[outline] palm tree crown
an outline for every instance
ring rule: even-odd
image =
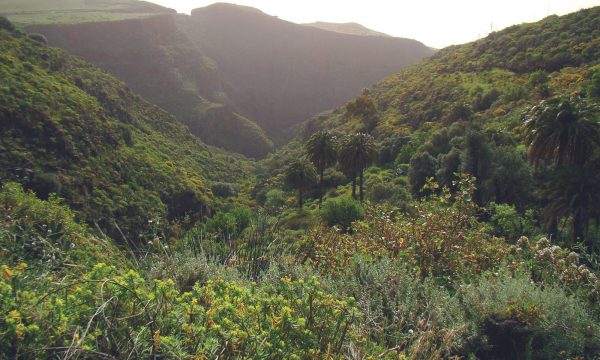
[[[600,125],[597,107],[587,104],[581,99],[552,98],[541,102],[530,109],[525,118],[525,141],[529,147],[528,158],[535,166],[545,161],[554,166],[553,178],[546,187],[545,196],[549,201],[545,211],[546,221],[554,231],[558,219],[570,216],[572,225],[572,236],[574,240],[585,240],[588,250],[592,252],[595,244],[589,239],[584,239],[589,220],[599,212],[600,194],[600,176],[598,158],[594,159],[594,153],[600,144]]]
[[[285,170],[284,177],[285,183],[298,191],[298,204],[301,209],[303,205],[303,198],[305,191],[309,189],[310,186],[316,182],[317,174],[314,166],[307,158],[301,158],[291,163]]]
[[[315,166],[319,174],[320,178],[319,204],[321,204],[323,195],[323,182],[324,170],[328,167],[332,166],[336,163],[337,157],[337,139],[335,135],[329,131],[322,130],[312,135],[305,146],[308,158],[310,159]]]
[[[589,157],[595,145],[600,145],[600,124],[592,118],[595,110],[592,106],[587,105],[580,99],[568,99],[554,98],[540,102],[529,110],[526,116],[524,127],[525,131],[525,141],[529,147],[528,156],[531,162],[536,166],[543,161],[550,161],[558,165],[582,165]]]
[[[338,152],[338,160],[347,173],[353,178],[353,187],[352,194],[355,198],[356,176],[360,175],[360,200],[363,201],[363,171],[373,160],[377,153],[374,139],[371,135],[362,133],[355,133],[357,134],[348,135],[341,140]]]

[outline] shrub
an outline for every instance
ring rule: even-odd
[[[224,238],[229,239],[233,237],[238,237],[246,227],[250,224],[252,217],[252,212],[249,208],[237,207],[227,212],[220,212],[208,220],[204,225],[204,230],[209,233],[214,233],[218,234]]]
[[[223,182],[216,182],[212,185],[211,189],[214,195],[218,197],[222,197],[223,198],[235,195],[237,194],[238,190],[235,184]]]
[[[525,88],[521,87],[522,86],[512,84],[508,86],[503,96],[506,101],[517,101],[523,99],[527,96],[527,92]]]
[[[364,211],[360,203],[356,200],[346,196],[343,196],[338,198],[326,200],[323,204],[321,211],[321,219],[329,226],[338,226],[346,231],[349,231],[354,221],[364,218]]]
[[[266,194],[266,198],[264,206],[268,212],[274,214],[278,212],[285,204],[287,200],[287,195],[283,190],[277,189],[271,189]]]
[[[564,358],[586,354],[586,348],[598,342],[598,326],[582,302],[565,294],[562,289],[550,286],[540,287],[531,282],[530,278],[523,274],[517,274],[514,278],[503,272],[498,278],[484,278],[476,285],[467,286],[461,289],[463,298],[468,315],[486,342],[478,347],[475,352],[479,358],[530,358],[539,359]]]
[[[593,72],[590,82],[590,83],[587,88],[587,96],[591,98],[599,99],[600,97],[600,67]]]
[[[367,185],[367,192],[369,200],[373,203],[381,203],[388,202],[396,206],[401,207],[407,204],[411,199],[411,195],[406,186],[401,186],[388,181],[379,181],[375,182],[369,182]]]
[[[120,259],[111,244],[89,235],[87,229],[74,221],[74,213],[57,198],[52,196],[46,201],[38,199],[32,192],[24,192],[20,184],[12,183],[6,183],[0,191],[0,247],[0,262],[12,266],[23,261],[28,262],[32,270],[44,272],[65,270],[66,264],[78,266],[85,264],[90,264],[112,257],[115,262]]]
[[[459,278],[471,278],[484,271],[498,267],[509,249],[503,241],[488,234],[484,225],[478,222],[476,216],[478,209],[472,198],[474,191],[474,179],[464,178],[455,184],[458,190],[453,196],[447,187],[440,190],[436,184],[430,183],[426,187],[436,194],[425,201],[415,203],[405,212],[386,207],[376,207],[368,208],[364,220],[356,223],[352,235],[345,235],[327,228],[314,228],[308,235],[309,241],[307,245],[308,258],[313,259],[315,266],[327,271],[336,272],[346,267],[354,254],[363,254],[375,259],[385,256],[401,257],[416,269],[422,279],[432,276],[449,283]]]
[[[499,204],[491,203],[490,206],[492,214],[490,221],[493,227],[493,231],[497,235],[506,237],[510,240],[515,241],[523,234],[523,221],[514,206],[506,204]]]
[[[489,109],[494,102],[500,97],[500,93],[497,89],[493,88],[482,94],[478,94],[474,102],[473,108],[477,111],[483,111]]]
[[[159,280],[147,281],[135,271],[120,270],[100,262],[78,279],[64,279],[62,283],[55,285],[48,278],[33,282],[28,278],[24,267],[13,268],[3,267],[3,275],[0,279],[0,358],[19,358],[28,354],[33,358],[62,358],[69,354],[76,356],[125,358],[132,355],[137,358],[206,358],[246,356],[259,359],[288,358],[329,358],[340,354],[353,342],[363,342],[351,329],[360,316],[352,298],[342,299],[325,293],[316,278],[296,281],[283,277],[277,286],[246,285],[222,280],[211,280],[203,284],[196,284],[189,292],[183,293],[177,290],[172,280]],[[26,280],[35,285],[35,292],[23,285]]]
[[[53,193],[55,194],[59,194],[62,188],[62,185],[59,178],[56,174],[50,173],[45,173],[41,172],[35,174],[32,179],[29,185],[32,190],[37,194],[37,196],[43,199],[48,199],[48,196]]]

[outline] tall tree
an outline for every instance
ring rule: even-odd
[[[531,163],[536,165],[544,163],[555,166],[556,172],[549,184],[546,194],[549,202],[545,210],[547,222],[552,223],[559,217],[571,216],[572,226],[572,235],[575,240],[584,239],[585,231],[593,212],[598,210],[598,186],[593,186],[599,179],[596,161],[592,161],[592,155],[600,144],[600,121],[598,108],[585,103],[582,99],[553,98],[541,102],[529,110],[526,116],[524,125],[525,133],[525,140],[528,146],[528,156]],[[585,239],[588,250],[592,251],[594,246],[589,239]]]
[[[324,189],[323,190],[324,172],[325,169],[335,164],[337,159],[337,139],[335,135],[329,131],[322,130],[312,135],[311,137],[305,145],[308,157],[315,166],[319,174],[319,207],[321,207]]]
[[[314,165],[307,158],[301,158],[291,163],[285,170],[284,180],[287,185],[297,190],[298,194],[298,204],[299,208],[303,208],[304,193],[308,190],[310,186],[316,182],[317,176]]]
[[[559,166],[566,165],[583,165],[589,158],[594,148],[600,144],[600,125],[598,121],[598,108],[588,105],[581,99],[552,98],[541,102],[529,110],[526,116],[524,125],[525,133],[525,140],[528,146],[528,156],[531,163],[537,166],[539,163],[548,161]]]
[[[559,168],[544,191],[544,195],[549,201],[545,209],[544,214],[547,223],[552,223],[558,218],[563,218],[571,216],[572,226],[573,231],[572,236],[575,240],[585,240],[586,246],[590,254],[594,249],[594,245],[591,240],[585,238],[590,219],[597,215],[600,209],[600,161],[595,161],[594,166],[572,166]]]
[[[373,160],[377,153],[374,139],[371,135],[362,133],[355,133],[357,134],[348,135],[343,138],[340,144],[338,152],[338,160],[344,169],[352,178],[353,183],[352,194],[353,198],[356,198],[356,176],[359,176],[360,201],[362,202],[364,198],[363,191],[363,180],[364,170]]]

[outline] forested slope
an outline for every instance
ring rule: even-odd
[[[47,197],[50,192],[58,193],[87,222],[96,223],[116,237],[118,227],[129,236],[137,235],[148,229],[148,220],[154,219],[176,220],[188,216],[196,218],[209,214],[212,202],[210,189],[211,181],[226,179],[237,181],[244,178],[251,167],[245,159],[205,145],[171,115],[135,95],[126,85],[91,65],[60,50],[48,47],[41,39],[10,30],[9,23],[0,32],[0,127],[2,131],[0,142],[0,179],[19,181],[42,197]]]
[[[263,164],[266,174],[279,174],[281,166],[304,153],[304,143],[318,130],[331,130],[339,136],[359,132],[371,134],[377,143],[378,156],[375,163],[386,175],[374,173],[366,178],[368,194],[379,194],[389,200],[399,194],[406,200],[406,190],[417,198],[424,195],[422,188],[430,176],[441,184],[450,186],[460,173],[469,173],[477,178],[476,200],[481,205],[508,204],[523,212],[537,213],[535,220],[552,233],[569,232],[574,214],[586,213],[591,237],[596,238],[592,229],[597,210],[575,199],[594,199],[594,185],[586,186],[586,195],[577,190],[576,181],[559,180],[559,173],[576,174],[588,184],[595,184],[599,176],[584,169],[595,169],[596,149],[586,157],[588,162],[585,168],[566,171],[552,162],[550,157],[537,161],[527,141],[526,120],[548,108],[546,117],[558,116],[558,106],[568,109],[572,119],[597,121],[600,44],[600,8],[596,7],[560,17],[552,16],[536,23],[513,26],[474,42],[442,49],[432,57],[383,80],[344,106],[316,116],[305,124],[297,138]],[[343,184],[342,174],[330,172],[330,184]],[[562,234],[563,239],[573,239],[573,235]],[[257,194],[266,191],[259,185]],[[555,199],[564,199],[560,206]],[[547,204],[553,204],[554,212]],[[563,219],[559,227],[557,219]]]

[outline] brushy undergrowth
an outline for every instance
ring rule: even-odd
[[[0,356],[11,358],[144,358],[154,356],[168,358],[347,358],[426,359],[453,358],[521,358],[544,359],[598,356],[600,345],[599,338],[598,279],[594,270],[583,264],[578,254],[552,244],[545,237],[534,243],[523,237],[513,244],[490,235],[491,230],[477,219],[479,208],[472,202],[473,179],[463,178],[454,194],[430,184],[435,195],[401,211],[387,206],[370,208],[364,219],[354,222],[352,234],[324,227],[309,231],[301,245],[280,228],[276,218],[236,209],[188,233],[174,244],[158,236],[135,251],[134,262],[126,260],[125,251],[115,248],[75,221],[72,212],[57,199],[40,200],[14,183],[5,185],[0,193],[2,217],[0,244],[2,248],[0,290]]]

